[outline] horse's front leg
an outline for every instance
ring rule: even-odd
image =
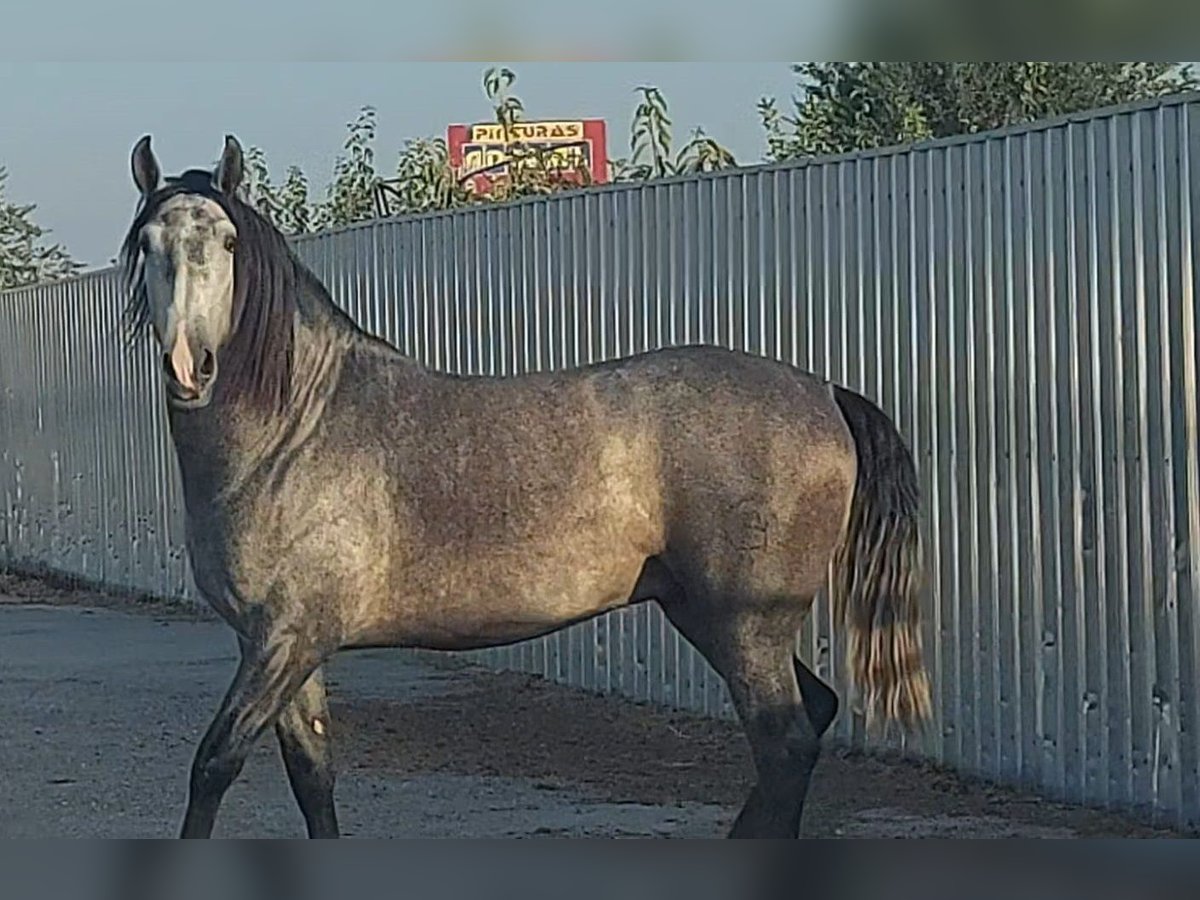
[[[295,798],[303,814],[310,838],[338,838],[339,831],[334,800],[335,772],[330,734],[331,722],[321,669],[317,668],[282,712],[275,727],[282,755]]]
[[[205,838],[211,836],[217,812],[225,793],[239,774],[254,743],[265,729],[273,725],[320,662],[319,655],[309,641],[283,629],[272,629],[259,639],[243,642],[241,663],[216,715],[197,748],[191,771],[188,804],[181,831],[182,838]]]

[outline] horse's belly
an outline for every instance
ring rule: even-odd
[[[394,598],[399,613],[388,617],[393,625],[391,641],[436,649],[473,649],[504,644],[537,637],[626,604],[635,589],[645,557],[630,551],[587,563],[556,557],[544,559],[495,556],[438,572],[425,572],[418,594]]]

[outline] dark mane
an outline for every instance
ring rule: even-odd
[[[190,170],[167,180],[140,208],[122,244],[120,260],[128,301],[124,318],[132,337],[145,330],[150,313],[139,266],[141,230],[166,200],[183,193],[198,194],[217,202],[237,229],[238,242],[234,257],[234,291],[230,339],[221,354],[222,373],[216,387],[223,397],[246,401],[267,411],[281,411],[290,397],[294,349],[294,324],[300,292],[317,293],[333,307],[324,288],[293,253],[284,235],[267,219],[242,200],[224,195],[213,186],[210,171]]]

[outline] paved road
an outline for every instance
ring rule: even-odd
[[[182,812],[192,751],[232,674],[236,657],[229,631],[220,624],[73,607],[0,604],[0,772],[1,837],[173,837]],[[694,803],[672,806],[595,802],[566,789],[542,790],[533,779],[444,774],[411,775],[356,769],[340,778],[337,799],[344,832],[359,837],[409,837],[619,834],[719,836],[730,813],[719,806]],[[299,837],[303,829],[273,739],[263,740],[227,797],[218,820],[217,836]],[[388,651],[369,651],[339,656],[328,670],[338,696],[419,700],[451,689],[472,675],[408,662]]]

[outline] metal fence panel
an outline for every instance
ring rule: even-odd
[[[490,375],[569,367],[676,343],[716,343],[786,360],[861,389],[893,415],[916,455],[924,494],[929,582],[926,641],[938,713],[932,733],[906,751],[1060,798],[1147,810],[1170,822],[1200,822],[1200,622],[1195,567],[1200,558],[1200,425],[1197,412],[1196,235],[1200,100],[1190,96],[1024,128],[890,151],[580,193],[485,209],[377,222],[296,240],[296,249],[355,320],[435,369]],[[182,502],[151,346],[121,347],[119,284],[107,270],[62,283],[0,294],[0,561],[49,568],[122,589],[194,597],[182,543]],[[619,611],[524,644],[470,654],[488,664],[720,716],[733,715],[723,683],[654,607]],[[843,651],[824,601],[798,637],[800,650],[819,674],[842,685]],[[861,721],[846,713],[835,726],[841,740],[863,744]]]

